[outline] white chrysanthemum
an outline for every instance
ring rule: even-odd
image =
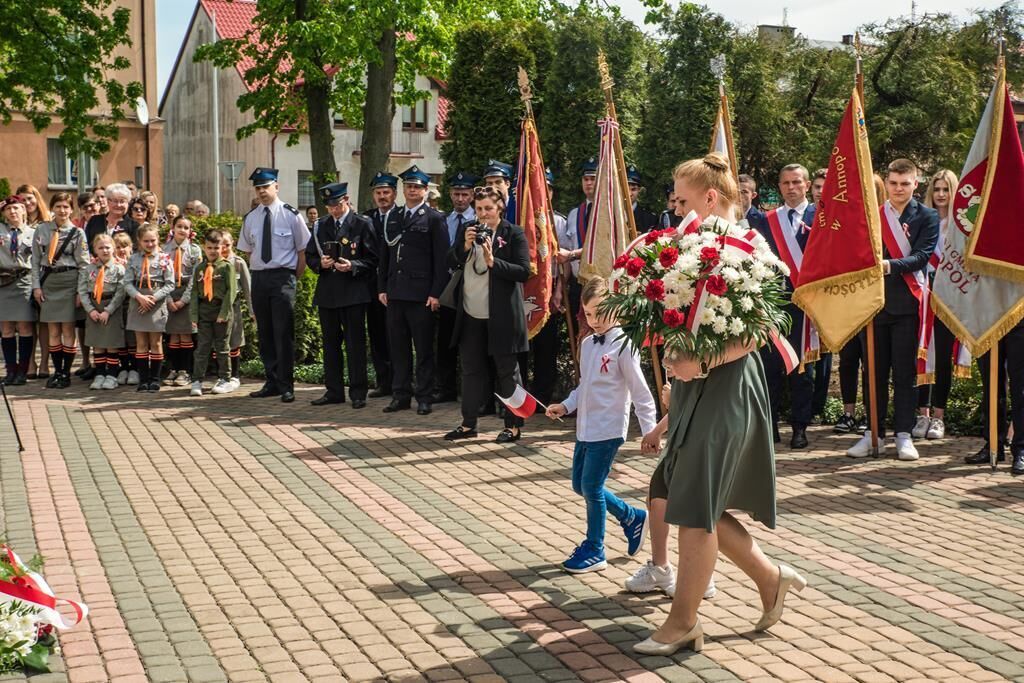
[[[685,250],[692,247],[700,242],[700,235],[698,234],[691,233],[683,235],[679,241],[681,249]]]
[[[721,334],[725,333],[728,327],[727,318],[723,316],[715,315],[711,324],[713,332],[717,334]]]
[[[729,331],[731,335],[735,336],[739,336],[744,332],[745,328],[744,322],[740,318],[732,317],[729,321]]]
[[[783,261],[778,261],[777,267],[782,274],[788,277],[790,274],[790,269]]]
[[[695,288],[689,285],[685,285],[679,289],[678,294],[681,306],[687,306],[693,303],[695,296]]]
[[[739,303],[740,307],[743,311],[748,312],[752,310],[754,306],[754,302],[752,298],[748,296],[744,296],[740,298]]]
[[[679,295],[674,293],[666,293],[666,294],[663,300],[663,304],[666,309],[677,309],[681,307],[681,303]]]
[[[740,252],[734,249],[724,249],[720,255],[723,264],[734,266],[740,265],[744,260],[744,255]]]
[[[692,276],[695,275],[700,264],[699,257],[696,255],[688,252],[681,255],[678,260],[676,265],[678,269]]]
[[[624,269],[614,269],[610,276],[610,281],[613,282],[617,280],[621,280],[625,275]]]
[[[741,275],[739,271],[733,267],[727,266],[721,269],[721,274],[727,282],[736,282],[741,279]]]
[[[675,241],[673,237],[664,235],[657,239],[657,243],[664,246],[668,246],[672,245],[674,241]]]
[[[753,278],[758,280],[762,280],[768,277],[770,273],[770,269],[765,264],[755,261],[750,265],[750,273]]]
[[[722,297],[719,302],[717,308],[722,314],[727,315],[731,315],[733,311],[733,306],[732,301],[727,298]]]
[[[716,318],[715,312],[709,307],[705,307],[702,312],[701,323],[704,324],[711,324]]]

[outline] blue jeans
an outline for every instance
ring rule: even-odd
[[[606,512],[610,512],[620,523],[631,521],[634,509],[604,487],[617,451],[624,441],[621,437],[602,441],[576,443],[573,457],[572,480],[573,491],[584,498],[587,511],[587,527],[586,540],[596,549],[603,549],[603,541],[605,534]]]

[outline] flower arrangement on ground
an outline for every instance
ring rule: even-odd
[[[67,629],[81,621],[89,611],[85,605],[73,601],[57,598],[38,572],[42,565],[42,560],[37,556],[25,564],[8,546],[0,544],[0,673],[22,669],[49,672],[49,656],[58,651],[58,644],[54,628]],[[57,602],[69,603],[74,609],[78,618],[71,624],[67,623],[56,609]]]
[[[650,232],[637,238],[617,260],[610,278],[612,293],[604,303],[605,309],[619,320],[626,337],[637,347],[648,345],[652,339],[665,345],[667,351],[685,354],[699,360],[708,361],[720,356],[732,342],[763,344],[773,335],[787,331],[791,322],[783,307],[788,303],[782,276],[788,274],[788,267],[774,255],[765,239],[756,231],[733,224],[714,215],[703,221],[692,211],[678,226]]]

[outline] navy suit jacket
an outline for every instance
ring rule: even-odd
[[[779,257],[780,253],[766,215],[752,208],[746,215],[751,228],[757,229],[767,241],[775,255]],[[816,213],[816,205],[809,203],[802,216],[803,222],[809,226],[813,226]],[[797,236],[797,241],[801,248],[805,248],[809,234]],[[787,292],[791,293],[794,288],[790,278],[786,276],[785,280]]]
[[[883,244],[883,257],[889,260],[890,273],[884,277],[885,296],[885,312],[895,315],[907,315],[917,313],[919,305],[906,284],[903,274],[921,271],[925,269],[939,239],[939,219],[937,211],[912,199],[905,208],[899,219],[901,223],[907,225],[911,253],[903,258],[892,258]],[[883,231],[889,229],[887,225],[883,225]]]

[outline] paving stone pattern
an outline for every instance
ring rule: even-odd
[[[27,677],[32,683],[283,681],[861,681],[1024,681],[1024,479],[961,464],[978,439],[953,439],[924,443],[920,461],[851,461],[841,455],[854,437],[833,435],[828,427],[811,428],[811,449],[776,455],[780,528],[748,527],[773,559],[793,565],[809,579],[808,589],[788,602],[783,621],[765,635],[751,632],[761,610],[755,588],[723,558],[716,569],[719,594],[700,608],[708,640],[702,653],[647,658],[631,649],[666,617],[671,601],[659,594],[625,594],[621,584],[648,556],[627,557],[619,526],[608,520],[608,569],[573,577],[557,567],[584,535],[584,507],[569,485],[574,425],[531,419],[524,439],[508,448],[490,442],[501,426],[493,417],[481,420],[483,438],[451,445],[440,436],[460,421],[456,404],[437,405],[432,416],[382,415],[380,399],[359,412],[347,406],[308,407],[318,388],[301,387],[295,404],[249,399],[244,392],[192,400],[183,389],[142,396],[130,391],[90,392],[78,386],[64,393],[25,387],[9,391],[25,450],[19,454],[9,421],[0,420],[0,532],[22,555],[43,554],[46,576],[58,595],[85,600],[92,610],[85,624],[62,635],[53,673]],[[639,454],[638,436],[622,447],[609,485],[633,504],[642,504],[656,459]],[[25,681],[20,673],[0,681]]]

